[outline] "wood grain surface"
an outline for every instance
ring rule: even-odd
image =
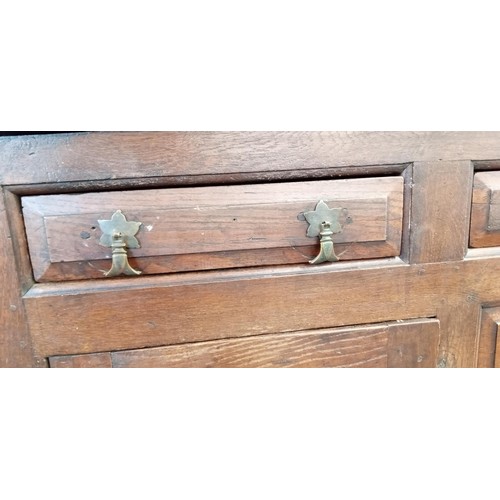
[[[146,274],[232,267],[241,267],[245,265],[284,264],[303,262],[319,251],[319,239],[306,236],[308,225],[301,213],[313,210],[319,200],[324,200],[332,208],[338,207],[345,211],[341,216],[342,231],[332,237],[342,259],[386,257],[400,255],[403,203],[403,180],[401,176],[292,183],[108,192],[21,197],[34,274],[37,281],[52,281],[104,277],[103,272],[110,268],[110,262],[95,262],[111,258],[111,248],[101,247],[98,220],[107,219],[119,208],[129,220],[143,222],[137,237],[142,247],[128,251],[136,267]]]
[[[57,356],[49,358],[49,366],[52,368],[109,368],[113,367],[111,353],[97,353],[93,354],[88,354],[68,356]]]
[[[477,326],[471,327],[464,317],[481,303],[498,300],[499,296],[496,273],[500,272],[500,259],[488,259],[422,265],[382,264],[376,267],[362,266],[344,270],[334,265],[326,265],[320,269],[288,269],[270,274],[264,270],[254,271],[199,273],[199,283],[194,276],[170,280],[168,276],[150,277],[141,285],[133,280],[112,280],[91,288],[85,283],[35,285],[24,298],[29,315],[30,327],[37,355],[45,356],[122,350],[239,337],[351,325],[355,322],[360,324],[428,317],[446,320],[450,325],[443,328],[439,346],[446,345],[446,355],[442,362],[447,366],[474,366],[476,361]]]
[[[403,322],[313,331],[235,339],[221,340],[139,350],[71,356],[59,356],[50,358],[50,367],[78,367],[170,368],[208,367],[225,368],[250,367],[313,367],[317,368],[334,367],[435,367],[437,362],[437,351],[439,336],[439,321],[430,319]]]
[[[433,162],[415,162],[413,166],[413,187],[410,226],[410,262],[415,263],[454,261],[463,259],[467,252],[469,236],[469,221],[470,217],[473,175],[473,164],[469,161],[437,161]]]
[[[470,242],[470,247],[488,247],[500,245],[500,171],[479,172],[475,174],[474,179],[473,199],[471,215]]]
[[[0,180],[4,196],[0,219],[0,270],[4,278],[1,299],[0,366],[44,366],[47,357],[79,355],[68,364],[109,366],[119,351],[177,348],[190,343],[261,341],[320,330],[405,322],[419,318],[435,318],[439,323],[437,366],[448,367],[491,366],[496,363],[496,310],[500,305],[500,241],[474,241],[477,227],[491,237],[500,227],[500,213],[496,213],[500,164],[500,132],[218,132],[114,133],[110,132],[0,138]],[[54,245],[44,258],[58,260],[45,270],[44,278],[71,280],[34,284],[19,197],[104,191],[108,192],[241,186],[251,184],[275,186],[285,182],[305,183],[375,177],[404,177],[404,199],[400,257],[361,260],[369,254],[349,242],[337,242],[336,249],[347,260],[315,267],[303,263],[315,254],[316,246],[275,247],[263,248],[131,257],[131,263],[148,274],[167,273],[136,278],[95,279],[109,266],[109,259],[66,261],[57,253],[64,245]],[[402,350],[387,343],[387,358],[398,355],[407,367],[417,351],[434,346],[431,341]],[[45,215],[51,227],[47,250],[54,238],[64,238],[56,214]],[[370,251],[383,252],[385,242],[373,241]],[[410,341],[425,338],[415,329]]]
[[[2,277],[0,293],[0,367],[12,367],[23,366],[27,367],[36,366],[37,362],[34,358],[31,349],[31,340],[26,322],[25,313],[21,296],[21,285],[17,271],[16,260],[14,250],[14,243],[5,208],[4,191],[0,195],[0,276]]]
[[[499,339],[498,337],[498,333],[500,322],[500,307],[493,307],[491,308],[483,308],[481,316],[480,332],[478,340],[478,367],[487,368],[500,367],[500,351],[497,347]]]
[[[133,179],[163,177],[193,178],[203,176],[250,172],[259,172],[262,179],[268,172],[287,171],[306,171],[310,169],[339,168],[354,166],[385,165],[408,163],[417,161],[456,160],[490,160],[500,158],[500,132],[422,132],[120,132],[97,132],[0,138],[0,183],[5,185],[66,182],[70,181],[107,180],[126,178]]]

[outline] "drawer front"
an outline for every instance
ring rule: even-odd
[[[335,251],[341,260],[376,258],[396,256],[400,254],[403,207],[403,178],[395,176],[374,178],[267,184],[181,188],[57,195],[27,196],[22,198],[23,212],[34,276],[37,281],[57,281],[103,277],[110,267],[111,249],[100,245],[101,232],[98,220],[109,220],[115,211],[121,210],[127,220],[141,222],[136,237],[141,247],[127,249],[130,264],[145,275],[197,270],[304,263],[319,253],[319,237],[307,237],[308,223],[302,214],[314,210],[318,201],[323,200],[332,208],[341,208],[339,219],[341,230],[333,235]]]
[[[474,182],[473,197],[471,217],[470,247],[483,247],[500,246],[500,172],[493,171],[475,173]]]
[[[402,322],[320,330],[235,339],[230,339],[118,352],[68,356],[55,356],[50,358],[50,367],[178,367],[269,367],[435,367],[437,362],[439,331],[439,321],[435,319],[421,319]]]

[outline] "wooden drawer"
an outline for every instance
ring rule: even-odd
[[[439,321],[435,319],[419,319],[400,322],[269,335],[236,339],[229,339],[145,349],[69,356],[54,356],[50,358],[50,367],[243,367],[435,367],[437,363],[439,332]]]
[[[110,267],[111,249],[99,245],[101,234],[97,220],[108,220],[116,210],[121,210],[128,220],[142,222],[136,236],[141,247],[128,250],[131,265],[146,275],[198,270],[304,263],[319,253],[319,239],[306,236],[308,224],[301,213],[314,210],[318,200],[323,200],[332,208],[342,208],[340,220],[342,231],[333,235],[335,250],[342,260],[389,257],[400,255],[403,206],[403,180],[401,176],[318,181],[158,189],[33,196],[22,196],[22,204],[30,256],[36,282],[101,278]]]
[[[483,247],[500,246],[500,171],[486,171],[477,173],[474,177],[473,197],[471,215],[470,247]]]

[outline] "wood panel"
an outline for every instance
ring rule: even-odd
[[[475,345],[477,329],[464,329],[461,323],[451,321],[450,316],[457,315],[469,296],[479,303],[498,298],[499,294],[495,273],[500,272],[500,259],[492,258],[475,261],[407,266],[403,265],[382,265],[342,269],[332,264],[319,268],[275,270],[271,276],[267,271],[201,273],[197,283],[195,275],[171,280],[167,277],[151,277],[141,284],[132,280],[111,280],[89,290],[86,283],[66,285],[36,285],[25,297],[34,342],[38,353],[45,356],[130,349],[226,338],[352,325],[353,319],[362,324],[445,315],[451,326],[445,326],[446,337],[441,342],[451,342],[456,366],[474,366],[476,361]]]
[[[49,359],[51,367],[103,366],[102,358],[106,366],[132,368],[225,367],[231,368],[244,367],[314,367],[318,368],[333,367],[436,367],[439,333],[439,321],[430,319],[403,322],[303,332],[236,339],[221,340],[148,349],[72,356],[60,356]],[[111,364],[105,356],[111,357]]]
[[[479,336],[479,325],[488,322],[484,307],[500,304],[500,291],[496,277],[500,271],[499,246],[468,250],[466,260],[462,260],[467,245],[473,164],[490,172],[500,166],[500,133],[477,132],[259,133],[92,133],[0,139],[0,183],[16,194],[42,194],[93,189],[127,189],[170,186],[199,185],[335,178],[339,176],[399,174],[406,164],[416,162],[405,171],[407,195],[412,194],[412,205],[406,204],[402,256],[408,267],[392,258],[386,262],[342,262],[313,269],[304,265],[293,265],[294,259],[309,258],[307,247],[301,247],[302,255],[294,249],[272,248],[274,264],[288,258],[289,266],[258,267],[250,271],[210,271],[158,276],[34,285],[21,302],[20,295],[31,286],[20,221],[12,214],[17,210],[15,198],[7,194],[7,215],[2,207],[0,220],[2,245],[0,251],[0,270],[4,277],[1,300],[0,366],[31,366],[43,361],[31,354],[25,315],[22,306],[26,306],[36,356],[94,353],[118,349],[133,349],[223,339],[233,336],[237,339],[320,328],[330,328],[434,316],[440,321],[439,366],[482,366],[492,362],[492,336]],[[250,266],[261,264],[255,249],[237,257]],[[82,276],[77,268],[60,271],[72,280]],[[143,256],[143,263],[155,274],[156,259]],[[197,270],[198,254],[182,255]],[[105,261],[96,260],[97,271],[107,268]]]
[[[94,354],[86,355],[58,356],[49,358],[49,364],[51,368],[111,368],[112,366],[111,353],[96,353]]]
[[[326,265],[307,274],[295,274],[292,269],[289,275],[269,276],[265,270],[252,272],[234,279],[222,273],[203,276],[207,281],[197,284],[192,281],[185,285],[180,282],[151,277],[138,289],[140,280],[112,280],[126,285],[118,288],[108,281],[107,287],[93,293],[84,282],[81,286],[64,287],[69,293],[64,295],[62,284],[48,286],[55,295],[43,296],[44,285],[35,286],[24,298],[29,313],[31,330],[38,352],[44,356],[128,349],[260,334],[313,329],[352,324],[352,314],[360,315],[360,323],[372,323],[405,316],[393,317],[390,305],[393,300],[400,304],[401,297],[395,295],[405,279],[405,268],[397,267],[399,273],[389,267],[342,273],[328,273],[334,265]],[[373,308],[368,320],[363,306]],[[384,307],[380,307],[379,296],[384,296]],[[397,313],[404,313],[401,306]],[[366,295],[368,300],[359,300]]]
[[[478,346],[478,360],[477,367],[486,368],[500,367],[500,349],[496,349],[499,341],[498,333],[500,322],[500,307],[482,308],[480,332]]]
[[[31,348],[31,341],[26,323],[24,307],[21,298],[21,285],[18,275],[11,231],[6,215],[4,195],[3,189],[0,195],[0,274],[2,278],[0,294],[0,367],[27,367],[36,366],[41,360],[34,360]]]
[[[97,220],[110,218],[116,209],[121,209],[128,219],[143,222],[137,236],[142,247],[128,251],[135,265],[145,273],[174,272],[261,264],[284,264],[307,261],[306,255],[318,254],[318,238],[306,237],[308,224],[300,214],[314,209],[318,200],[324,200],[331,208],[340,207],[344,211],[340,219],[342,231],[332,237],[343,259],[396,256],[400,253],[403,207],[403,177],[374,178],[273,184],[108,192],[22,197],[23,209],[35,279],[41,281],[103,277],[102,267],[109,270],[110,262],[95,262],[111,258],[111,249],[98,245],[101,234]]]
[[[440,351],[439,358],[439,367],[451,368],[464,366],[475,367],[476,363],[477,350],[476,348],[479,329],[480,315],[480,303],[482,294],[479,287],[475,285],[473,272],[471,269],[466,280],[462,281],[454,293],[448,294],[444,290],[440,297],[436,297],[436,314],[441,322]],[[454,283],[448,281],[449,287],[456,287]],[[463,365],[463,359],[469,359],[468,364]],[[447,276],[443,276],[437,279],[447,280]],[[486,276],[482,274],[476,278]]]
[[[500,171],[477,172],[474,178],[473,200],[471,214],[470,243],[470,247],[483,247],[500,246]]]
[[[410,263],[416,263],[454,261],[463,259],[467,252],[473,175],[473,164],[469,161],[436,161],[434,162],[416,162],[413,166],[413,186],[410,225]]]
[[[440,324],[439,320],[432,319],[424,320],[391,323],[388,330],[387,357],[387,367],[398,368],[436,368],[438,359],[438,349],[440,337]]]
[[[488,160],[500,158],[500,132],[494,132],[150,132],[122,132],[83,133],[0,138],[0,183],[7,185],[72,181],[109,180],[121,178],[178,177],[181,183],[198,176],[236,174],[256,172],[264,173],[301,171],[337,167],[407,163],[415,161],[456,160]]]

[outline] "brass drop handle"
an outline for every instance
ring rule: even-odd
[[[343,230],[339,221],[339,217],[344,210],[343,208],[334,208],[330,209],[324,201],[320,200],[317,204],[314,211],[304,212],[304,216],[309,225],[307,232],[307,237],[320,237],[320,252],[315,258],[309,261],[310,264],[317,264],[325,262],[337,262],[339,259],[335,252],[332,237],[333,233],[338,233]]]
[[[321,223],[320,240],[320,253],[313,259],[308,262],[311,264],[316,264],[324,262],[334,262],[339,260],[339,257],[335,253],[332,238],[333,233],[330,228],[331,224],[328,222],[324,221]]]
[[[128,257],[126,248],[138,248],[141,246],[135,236],[140,227],[141,222],[127,221],[121,210],[115,211],[110,220],[98,220],[99,225],[103,233],[100,239],[100,245],[112,248],[112,265],[109,271],[103,274],[108,277],[114,277],[122,274],[129,275],[140,275],[141,271],[136,270],[131,267],[128,261]]]

